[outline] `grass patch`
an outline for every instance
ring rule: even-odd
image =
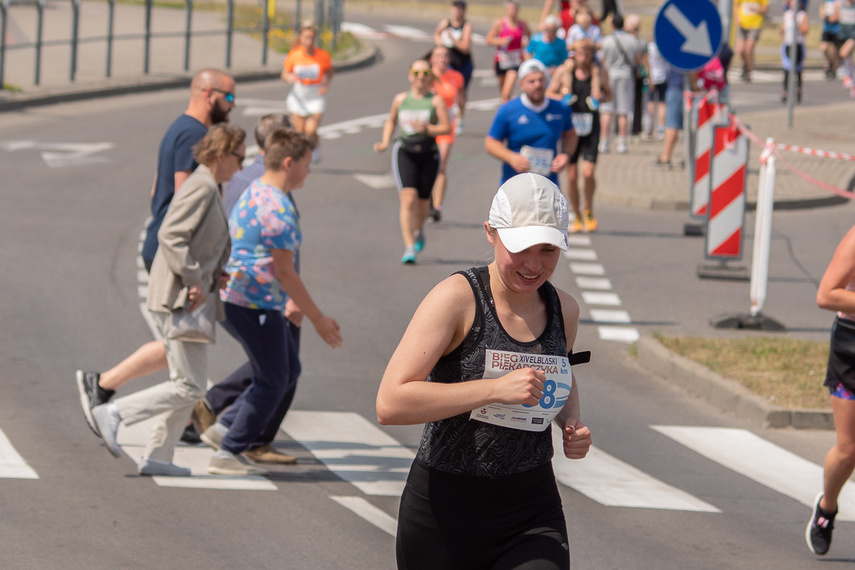
[[[294,47],[296,40],[296,35],[293,18],[291,14],[282,15],[278,14],[269,21],[268,44],[271,49],[279,53],[286,53]],[[335,50],[333,47],[333,34],[331,29],[325,25],[318,35],[318,46],[330,52],[332,59],[337,61],[345,59],[354,54],[361,48],[362,44],[352,33],[341,31],[336,38]],[[260,41],[263,23],[263,8],[259,7],[235,6],[234,27],[249,34]]]
[[[14,93],[21,92],[22,88],[16,85],[15,85],[4,83],[2,86],[2,90]]]
[[[825,409],[829,407],[828,389],[822,386],[828,357],[829,343],[799,340],[790,338],[750,337],[736,339],[671,336],[657,335],[656,339],[673,352],[697,362],[727,378],[737,381],[753,392],[780,406],[787,408]]]

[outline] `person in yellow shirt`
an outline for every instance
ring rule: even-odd
[[[762,29],[765,17],[769,4],[768,0],[733,0],[734,18],[738,26],[736,42],[736,51],[742,59],[743,63],[742,79],[748,83],[751,79],[751,72],[754,66],[754,50]]]

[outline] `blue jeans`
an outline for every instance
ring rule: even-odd
[[[225,379],[208,390],[205,397],[206,404],[216,416],[220,414],[235,402],[238,398],[251,384],[253,375],[251,364],[247,361]],[[272,443],[286,414],[290,407],[296,392],[296,380],[292,388],[287,392],[262,433],[256,441],[249,447],[252,449]],[[299,353],[299,342],[300,328],[289,321],[288,326],[291,342],[295,343],[295,352]]]
[[[287,322],[281,310],[267,310],[251,309],[224,302],[226,318],[222,325],[242,346],[248,357],[252,373],[252,379],[249,386],[237,399],[232,406],[218,421],[229,428],[229,433],[222,439],[221,448],[232,453],[241,453],[254,445],[268,426],[288,393],[294,391],[301,369],[295,345],[291,340]]]

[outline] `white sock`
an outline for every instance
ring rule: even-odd
[[[229,428],[223,424],[218,422],[213,425],[215,430],[220,436],[224,437],[228,434]]]

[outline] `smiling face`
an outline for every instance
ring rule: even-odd
[[[532,293],[537,291],[552,275],[560,258],[560,248],[551,244],[538,244],[516,253],[510,252],[504,245],[497,231],[485,224],[487,232],[487,237],[494,250],[496,266],[503,284],[510,291],[516,293]]]
[[[423,60],[417,60],[412,65],[409,72],[409,78],[411,86],[414,90],[420,93],[426,93],[432,85],[433,81],[433,77],[430,65],[429,63]]]

